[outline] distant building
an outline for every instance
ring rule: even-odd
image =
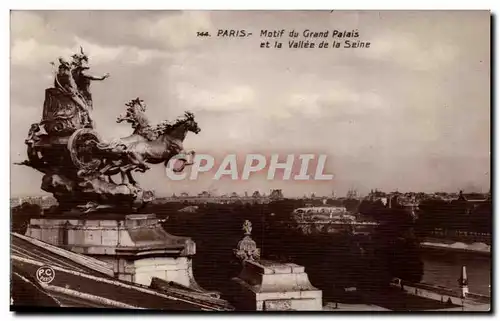
[[[44,208],[48,208],[50,207],[58,204],[57,200],[54,197],[50,196],[30,196],[28,197],[18,197],[12,198],[10,199],[10,203],[11,207],[15,207],[24,204],[22,203],[27,203],[40,206],[40,207]]]
[[[302,219],[309,217],[314,218],[333,219],[354,221],[356,220],[355,216],[349,215],[345,207],[329,206],[323,206],[319,207],[315,206],[317,207],[312,207],[298,208],[293,211],[293,214],[300,217]]]
[[[42,199],[42,207],[45,208],[49,208],[49,207],[58,205],[58,203],[56,199],[54,197],[50,196],[43,196]]]
[[[387,194],[384,192],[378,191],[376,188],[375,190],[371,190],[370,194],[368,195],[368,199],[372,201],[375,201],[379,199],[387,197]]]
[[[17,197],[15,198],[11,198],[10,200],[10,204],[11,208],[21,205],[21,198]]]
[[[354,199],[358,197],[358,194],[356,190],[355,189],[351,189],[347,192],[346,197],[348,199]]]
[[[284,199],[283,194],[281,189],[273,189],[275,190],[271,190],[271,192],[269,196],[269,198],[276,200],[277,199]]]
[[[210,192],[204,191],[200,193],[199,192],[198,197],[209,197],[213,196],[209,193]]]

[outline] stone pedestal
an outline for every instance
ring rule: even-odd
[[[278,263],[270,261],[256,261],[248,260],[243,262],[243,269],[239,276],[233,280],[236,284],[234,303],[237,309],[249,311],[260,311],[265,310],[269,311],[298,310],[318,311],[322,310],[322,291],[312,286],[305,271],[304,267],[291,263]]]
[[[193,277],[192,266],[192,257],[196,251],[195,243],[189,237],[180,237],[169,234],[162,227],[159,220],[154,214],[142,215],[132,215],[122,216],[110,214],[95,218],[53,218],[31,219],[26,235],[47,243],[81,254],[87,255],[112,264],[117,278],[149,286],[153,277],[180,284],[189,288],[200,289]]]

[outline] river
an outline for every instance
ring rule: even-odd
[[[465,265],[467,268],[467,274],[469,282],[469,292],[486,295],[490,295],[491,273],[491,256],[482,254],[455,252],[444,250],[439,250],[425,249],[422,254],[422,258],[424,262],[424,271],[423,282],[434,284],[451,288],[458,288],[458,283],[457,281],[460,276],[462,266]]]

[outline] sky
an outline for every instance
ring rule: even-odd
[[[218,160],[229,154],[268,153],[291,154],[312,153],[328,155],[325,171],[334,175],[332,181],[267,181],[266,174],[253,176],[247,181],[213,180],[213,175],[201,175],[198,180],[170,181],[161,165],[153,165],[148,173],[135,175],[142,186],[164,196],[186,192],[193,194],[208,190],[218,194],[259,190],[263,194],[280,187],[286,196],[345,194],[350,188],[365,194],[372,189],[391,191],[467,191],[488,192],[490,185],[490,13],[485,11],[137,11],[11,11],[11,164],[26,159],[25,139],[30,125],[41,120],[44,90],[52,86],[53,72],[50,62],[77,52],[81,45],[90,58],[91,72],[96,75],[111,74],[110,79],[92,84],[96,130],[106,140],[130,135],[130,125],[116,123],[116,117],[125,110],[124,103],[139,96],[147,103],[147,116],[154,123],[180,116],[186,109],[193,112],[202,131],[197,135],[189,133],[184,143],[185,148],[212,155]],[[283,49],[261,48],[260,30],[300,31],[357,30],[361,41],[370,41],[370,49],[288,49],[288,37],[282,38]],[[42,174],[28,167],[11,165],[11,195],[44,195],[40,189]],[[217,38],[217,29],[249,30],[254,35],[246,38]],[[208,31],[212,37],[197,37],[197,31]]]

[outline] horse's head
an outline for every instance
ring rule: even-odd
[[[186,111],[184,114],[184,118],[185,125],[187,130],[192,132],[196,134],[198,134],[201,130],[198,125],[198,124],[195,120],[194,115],[192,112]]]
[[[156,131],[159,136],[174,138],[182,140],[186,137],[186,132],[190,131],[196,134],[198,134],[201,130],[198,125],[194,118],[194,114],[190,112],[185,112],[184,117],[178,119],[173,123],[165,121],[157,125]]]

